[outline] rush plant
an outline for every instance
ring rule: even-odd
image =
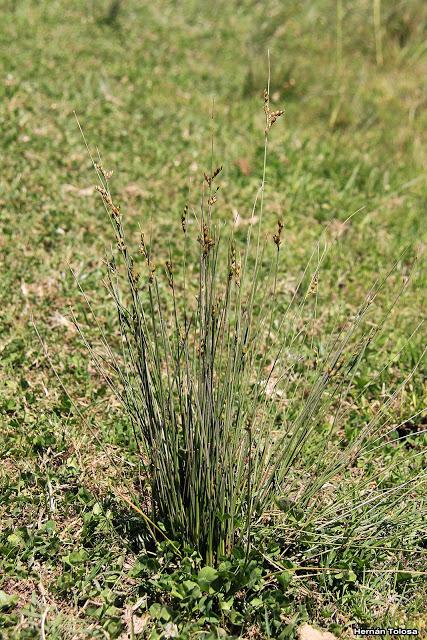
[[[401,287],[380,318],[373,311],[377,299],[397,265],[374,282],[357,312],[323,338],[321,349],[316,335],[318,290],[321,267],[328,254],[328,229],[315,247],[294,290],[285,296],[279,287],[286,226],[281,219],[266,240],[263,235],[263,214],[269,137],[283,110],[270,111],[269,86],[264,93],[265,137],[262,181],[253,205],[244,242],[232,223],[221,222],[217,212],[222,167],[213,165],[203,177],[199,209],[186,205],[177,224],[182,241],[182,258],[159,262],[144,231],[140,235],[139,256],[134,255],[128,243],[123,217],[110,188],[111,173],[94,161],[99,181],[97,189],[114,228],[117,246],[109,258],[106,285],[117,312],[121,350],[113,349],[99,326],[104,349],[97,349],[83,336],[96,364],[130,419],[151,489],[147,507],[150,523],[169,537],[199,550],[208,565],[231,552],[236,543],[250,548],[252,528],[271,523],[290,537],[309,533],[313,550],[329,538],[333,546],[339,544],[345,530],[346,544],[359,540],[361,529],[378,531],[386,520],[395,531],[401,527],[406,501],[425,479],[411,470],[405,480],[388,488],[386,482],[394,467],[385,464],[368,476],[356,473],[358,457],[373,461],[395,428],[390,410],[402,386],[390,393],[380,407],[363,421],[353,438],[342,434],[348,413],[355,405],[348,402],[360,364],[406,284]],[[417,522],[425,512],[425,502],[417,503]],[[351,520],[354,525],[343,529],[342,524]],[[357,512],[359,525],[352,519]]]

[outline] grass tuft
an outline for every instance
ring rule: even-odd
[[[116,234],[116,248],[108,260],[106,287],[116,309],[121,349],[115,352],[103,335],[99,336],[105,351],[101,354],[84,338],[100,373],[124,408],[139,444],[145,477],[149,479],[151,513],[147,522],[156,523],[153,534],[162,529],[166,537],[195,550],[212,566],[239,546],[251,549],[253,530],[268,521],[271,530],[287,531],[299,546],[308,532],[312,547],[327,553],[340,541],[348,547],[359,540],[362,529],[375,539],[381,530],[390,532],[383,542],[393,541],[403,513],[416,507],[412,533],[421,526],[425,510],[421,489],[426,476],[417,472],[399,484],[387,485],[395,463],[376,470],[373,464],[379,450],[389,444],[390,406],[410,381],[424,354],[415,364],[411,372],[348,438],[344,426],[358,399],[351,401],[361,364],[409,283],[408,277],[390,293],[390,279],[395,279],[402,257],[374,281],[356,313],[339,321],[328,336],[319,335],[316,327],[321,268],[328,255],[332,240],[327,228],[318,241],[291,296],[285,301],[278,291],[285,225],[278,219],[276,233],[269,232],[263,240],[263,214],[269,138],[272,126],[284,110],[270,111],[269,87],[264,93],[265,128],[263,174],[251,213],[257,220],[255,237],[249,224],[246,235],[237,239],[234,225],[216,218],[222,166],[203,174],[199,210],[187,204],[181,215],[181,260],[166,259],[160,269],[150,241],[141,233],[138,259],[129,248],[122,213],[110,190],[111,172],[94,162],[100,184],[96,187]],[[387,288],[389,302],[378,318],[374,305]],[[358,463],[362,458],[370,472],[358,474]]]

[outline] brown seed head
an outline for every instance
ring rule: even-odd
[[[218,167],[217,167],[212,175],[212,180],[216,178],[215,177],[222,171],[223,166],[222,165]]]
[[[204,178],[210,188],[211,186],[213,181],[221,171],[223,167],[222,165],[218,167],[217,167],[213,173],[212,175],[206,175],[208,174],[204,173]]]
[[[205,340],[203,337],[200,342],[200,345],[197,346],[197,353],[199,357],[203,357],[203,356],[205,352],[205,346],[206,348]]]
[[[95,190],[99,192],[104,202],[109,206],[111,206],[112,203],[111,198],[107,192],[102,186],[96,185],[95,188]]]
[[[230,257],[230,263],[229,280],[234,279],[235,283],[238,287],[240,286],[241,270],[241,266],[237,259],[236,254],[234,243],[231,248]]]
[[[172,289],[174,285],[173,280],[173,271],[172,262],[170,261],[166,261],[165,266],[168,283]]]
[[[265,129],[265,134],[267,135],[271,128],[278,118],[284,114],[284,110],[280,110],[272,111],[270,110],[269,95],[267,90],[264,90],[264,104],[265,120],[266,124]]]
[[[98,163],[94,165],[99,172],[105,178],[103,179],[108,180],[112,177],[113,173],[113,170],[105,170],[101,163]]]
[[[141,232],[140,237],[140,249],[139,247],[140,252],[146,259],[147,261],[148,257],[148,254],[146,246],[145,241],[144,233]]]
[[[105,205],[110,209],[113,218],[117,226],[119,225],[120,221],[120,208],[114,204],[109,193],[100,185],[95,186],[95,190],[99,192]]]
[[[277,225],[277,233],[273,235],[273,240],[276,245],[278,250],[282,241],[281,238],[282,231],[284,227],[282,220],[278,220]]]
[[[181,224],[183,232],[186,233],[187,221],[188,206],[186,204],[181,215]]]
[[[310,293],[316,293],[318,289],[318,274],[317,272],[313,274],[310,285],[309,292]]]
[[[205,223],[203,226],[203,235],[198,237],[198,241],[202,246],[203,250],[203,254],[206,258],[211,248],[214,246],[215,242],[212,237],[210,237],[208,225]]]

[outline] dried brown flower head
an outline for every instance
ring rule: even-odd
[[[181,224],[183,232],[186,233],[187,223],[188,205],[185,205],[184,209],[181,215]]]
[[[145,238],[144,233],[141,232],[140,237],[140,253],[147,259],[148,259],[148,255],[147,248],[145,242]]]
[[[264,89],[264,109],[266,125],[265,128],[265,134],[268,134],[272,126],[278,118],[284,114],[284,110],[280,110],[272,111],[270,109],[270,98],[267,89]]]
[[[106,170],[101,163],[96,163],[95,166],[96,168],[99,172],[104,178],[104,179],[108,181],[112,176],[113,174],[113,170]]]
[[[217,195],[216,195],[219,189],[219,187],[217,187],[217,188],[213,194],[209,197],[208,201],[208,205],[211,206],[217,202]]]
[[[217,167],[213,173],[212,175],[207,175],[205,172],[204,175],[205,180],[209,186],[210,188],[211,186],[213,181],[221,171],[223,167],[222,165],[218,167]]]
[[[310,293],[316,293],[318,289],[318,274],[319,273],[315,272],[312,277],[309,290]]]
[[[109,209],[116,224],[118,226],[120,222],[120,211],[119,207],[114,204],[110,195],[105,189],[104,187],[97,185],[94,189],[99,192],[106,207]]]
[[[203,234],[197,238],[199,242],[202,246],[203,250],[203,254],[206,258],[211,248],[214,246],[215,242],[211,236],[210,237],[209,230],[207,223],[203,224]]]
[[[282,242],[281,237],[282,231],[284,227],[282,220],[278,220],[277,225],[277,233],[273,235],[273,240],[276,245],[278,250],[279,250],[281,242]]]
[[[173,279],[173,271],[172,262],[168,260],[167,262],[166,260],[165,266],[166,274],[169,286],[173,289],[174,284]]]
[[[234,244],[231,246],[230,257],[230,262],[229,281],[233,278],[237,286],[240,286],[241,266],[238,261],[236,256],[236,252]]]

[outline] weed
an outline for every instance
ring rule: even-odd
[[[263,271],[261,265],[269,261],[268,246],[261,242],[268,142],[271,128],[283,110],[270,111],[269,88],[263,94],[266,121],[263,176],[253,208],[259,219],[254,255],[251,225],[240,250],[232,227],[215,222],[217,182],[223,166],[204,174],[199,215],[192,211],[198,229],[198,270],[186,261],[179,266],[170,259],[165,261],[166,290],[161,273],[154,268],[151,248],[141,233],[140,252],[145,260],[146,272],[140,275],[125,236],[122,215],[111,194],[109,183],[110,173],[94,163],[101,184],[97,188],[116,234],[117,252],[108,262],[107,287],[116,308],[123,352],[116,355],[104,339],[105,355],[101,356],[86,342],[102,375],[122,403],[137,439],[141,439],[142,457],[151,488],[151,522],[159,524],[170,538],[199,551],[209,567],[230,554],[236,544],[250,549],[253,528],[270,513],[273,530],[295,525],[296,545],[307,530],[325,554],[331,552],[325,539],[334,544],[344,536],[347,547],[359,538],[361,529],[395,532],[403,512],[413,509],[408,497],[416,495],[417,516],[413,518],[413,528],[420,527],[424,513],[421,489],[426,477],[417,473],[391,488],[386,488],[393,464],[376,473],[362,475],[357,482],[348,480],[347,471],[388,443],[388,407],[416,370],[418,365],[349,440],[341,436],[355,379],[368,347],[379,334],[407,284],[407,279],[378,320],[372,308],[396,270],[396,265],[374,282],[359,310],[323,342],[323,355],[315,344],[314,334],[320,271],[328,251],[327,233],[319,240],[294,293],[283,311],[277,291],[283,224],[279,219],[273,239],[277,258]],[[181,216],[185,255],[193,239],[187,230],[190,209],[187,204]],[[189,284],[188,269],[198,285]],[[329,415],[330,427],[321,426]]]

